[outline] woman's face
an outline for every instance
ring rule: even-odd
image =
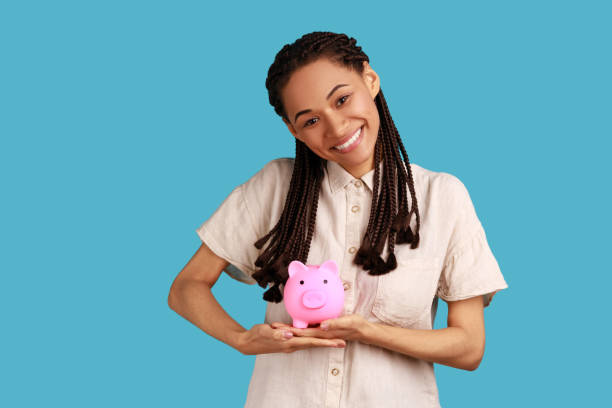
[[[281,93],[284,108],[290,122],[283,119],[293,136],[305,143],[318,157],[336,162],[358,179],[374,167],[374,149],[380,124],[380,119],[374,100],[380,89],[379,77],[371,68],[368,63],[364,61],[364,72],[361,74],[333,63],[328,58],[321,58],[302,67],[294,72]]]

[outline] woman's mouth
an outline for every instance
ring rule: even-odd
[[[346,153],[351,151],[355,149],[360,143],[362,139],[363,125],[353,135],[349,140],[342,144],[334,147],[332,149],[338,152],[342,153]]]

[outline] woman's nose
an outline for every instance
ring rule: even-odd
[[[333,138],[342,138],[348,130],[347,126],[349,121],[341,114],[334,112],[328,115],[328,121],[329,125],[328,130],[328,135]]]

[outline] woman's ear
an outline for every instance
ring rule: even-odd
[[[366,85],[367,86],[373,100],[379,92],[380,88],[380,79],[377,73],[372,69],[367,61],[362,62],[364,66],[364,70],[362,75]]]

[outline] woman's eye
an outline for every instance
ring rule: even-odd
[[[342,104],[347,100],[345,99],[348,99],[350,95],[346,95],[342,96],[342,97],[338,99],[338,103],[341,105]]]
[[[311,119],[310,119],[304,123],[304,127],[311,126],[309,125],[316,123],[311,121],[313,121],[317,118],[313,118]]]

